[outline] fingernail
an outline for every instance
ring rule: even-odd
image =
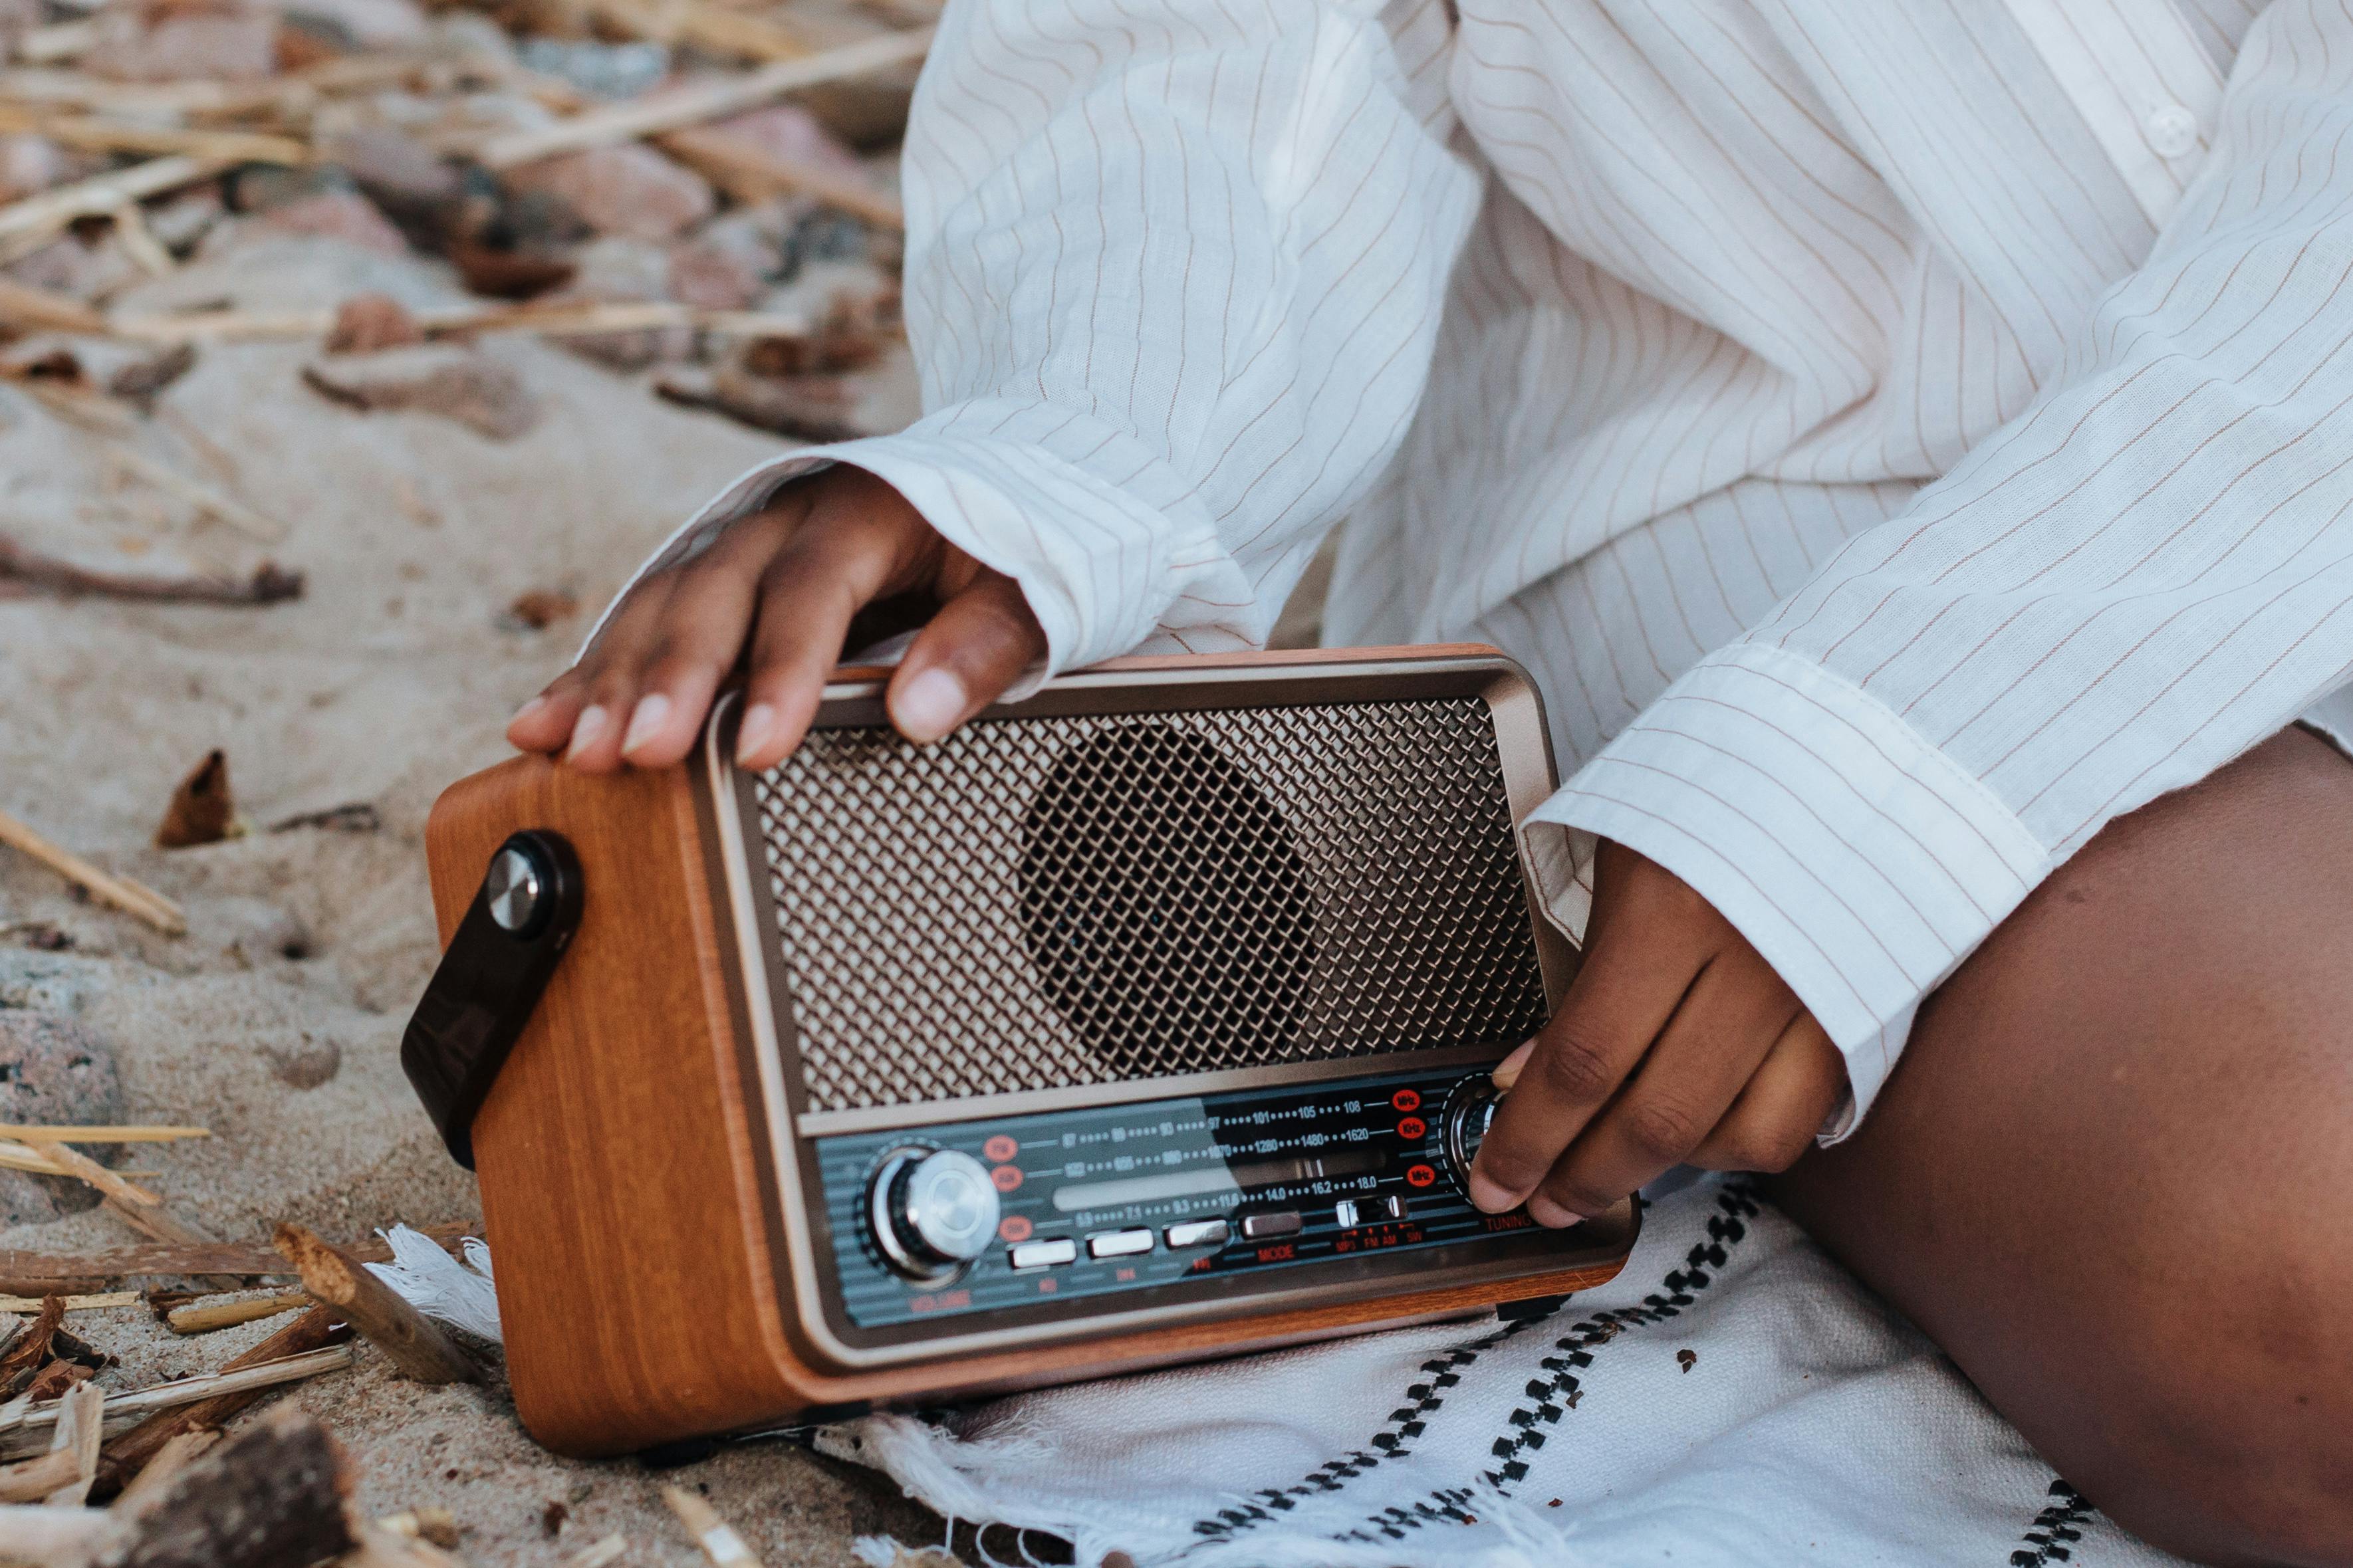
[[[1538,1193],[1527,1199],[1526,1211],[1530,1218],[1541,1226],[1556,1229],[1567,1228],[1582,1223],[1583,1217],[1556,1205]]]
[[[776,711],[770,704],[754,703],[744,711],[739,728],[736,759],[739,763],[745,763],[772,739],[776,724]]]
[[[902,732],[913,741],[928,742],[944,735],[962,716],[969,700],[964,684],[953,672],[942,668],[933,668],[913,677],[892,702],[892,716]]]
[[[653,693],[641,698],[633,711],[621,748],[625,756],[650,740],[661,726],[671,708],[670,700],[664,694]]]
[[[586,749],[599,740],[609,725],[609,716],[604,706],[592,704],[578,714],[565,755],[567,761],[576,757]]]
[[[510,721],[510,727],[525,720],[546,706],[548,699],[543,694],[532,697],[514,712]]]
[[[1514,1194],[1474,1168],[1469,1176],[1468,1184],[1469,1194],[1475,1207],[1484,1213],[1502,1213],[1514,1206],[1515,1200]]]
[[[1535,1042],[1531,1040],[1518,1047],[1498,1064],[1491,1075],[1491,1081],[1499,1091],[1510,1089],[1515,1083],[1534,1048]]]

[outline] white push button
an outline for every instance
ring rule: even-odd
[[[2199,150],[2200,128],[2195,113],[2180,104],[2167,104],[2150,112],[2144,121],[2144,129],[2150,146],[2159,156],[2169,160],[2184,157]]]
[[[1009,1265],[1018,1271],[1071,1264],[1077,1257],[1076,1243],[1068,1237],[1030,1241],[1017,1245],[1009,1249]]]
[[[1165,1242],[1172,1250],[1222,1245],[1229,1239],[1229,1230],[1227,1222],[1221,1218],[1178,1223],[1167,1226],[1164,1234]]]
[[[1087,1238],[1089,1255],[1094,1258],[1102,1258],[1130,1256],[1151,1252],[1154,1245],[1153,1233],[1147,1229],[1133,1229],[1094,1234]]]

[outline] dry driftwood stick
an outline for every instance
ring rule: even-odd
[[[110,1511],[128,1541],[118,1558],[143,1568],[214,1568],[221,1563],[248,1568],[307,1568],[355,1545],[348,1502],[353,1481],[346,1456],[316,1419],[298,1410],[281,1409],[185,1465],[143,1498],[137,1509]]]
[[[565,1568],[608,1568],[628,1554],[627,1539],[616,1533],[607,1535],[567,1560]]]
[[[280,542],[290,531],[287,523],[267,516],[214,487],[186,475],[118,441],[111,446],[109,455],[125,469],[149,484],[265,542]]]
[[[200,1229],[167,1211],[158,1196],[134,1184],[67,1144],[59,1142],[43,1151],[63,1173],[74,1176],[105,1194],[107,1206],[138,1229],[157,1240],[185,1244],[203,1244],[215,1239]]]
[[[203,181],[231,167],[237,160],[181,154],[153,159],[71,183],[0,206],[0,241],[55,232],[79,218],[109,215],[123,202],[141,200]]]
[[[79,1455],[56,1449],[35,1458],[0,1468],[0,1504],[38,1503],[58,1489],[73,1484],[79,1477]]]
[[[141,1297],[135,1290],[116,1292],[75,1294],[58,1298],[31,1298],[16,1295],[0,1295],[0,1312],[21,1314],[36,1313],[41,1310],[48,1299],[61,1300],[66,1311],[101,1310],[137,1304]]]
[[[111,1279],[140,1276],[192,1276],[195,1275],[286,1276],[294,1272],[271,1246],[226,1243],[205,1246],[138,1246],[84,1255],[52,1255],[19,1250],[0,1250],[0,1278],[26,1283],[48,1279]],[[476,1219],[417,1227],[421,1234],[455,1254],[460,1240],[482,1234],[481,1220]],[[374,1237],[340,1246],[339,1250],[356,1262],[389,1262],[392,1256],[389,1245]]]
[[[703,1498],[674,1485],[663,1487],[662,1499],[687,1529],[708,1561],[717,1568],[761,1568],[760,1561],[738,1534]]]
[[[268,1389],[349,1367],[354,1359],[351,1346],[340,1344],[248,1366],[174,1380],[114,1397],[105,1412],[106,1420],[125,1436],[154,1414],[237,1396],[251,1397]],[[37,1401],[17,1400],[0,1407],[0,1453],[12,1458],[49,1447],[49,1436],[65,1417],[66,1395]],[[66,1392],[89,1384],[78,1379]]]
[[[68,296],[0,277],[0,322],[22,328],[75,333],[102,334],[110,331],[105,314]]]
[[[895,198],[835,173],[773,156],[742,139],[712,127],[695,126],[655,137],[659,147],[692,167],[741,200],[753,204],[779,195],[805,195],[877,226],[904,230],[904,210]]]
[[[223,1435],[216,1427],[181,1433],[168,1440],[114,1501],[118,1509],[130,1510],[142,1508],[168,1479],[218,1442]]]
[[[100,1450],[105,1393],[96,1383],[83,1382],[73,1388],[62,1398],[51,1445],[51,1454],[68,1456],[73,1466],[73,1475],[42,1500],[51,1506],[80,1506],[85,1500],[95,1476]]]
[[[211,1130],[201,1126],[164,1124],[90,1125],[55,1124],[10,1124],[0,1127],[0,1132],[16,1142],[33,1143],[66,1142],[76,1143],[120,1143],[171,1142],[213,1136]]]
[[[0,132],[37,134],[58,142],[100,152],[210,156],[234,161],[293,165],[310,162],[309,147],[293,138],[258,132],[170,127],[146,121],[100,115],[47,112],[0,100]]]
[[[549,127],[501,135],[481,145],[477,160],[492,170],[503,170],[556,154],[654,135],[757,108],[792,91],[881,69],[922,58],[931,44],[933,28],[922,27],[886,34],[796,59],[781,60],[735,79],[700,84],[587,112]]]
[[[624,33],[666,44],[685,42],[711,51],[762,60],[782,60],[804,58],[813,51],[797,34],[767,18],[699,0],[593,0],[588,7],[597,19]]]
[[[0,1399],[14,1399],[47,1361],[64,1312],[62,1299],[53,1297],[45,1300],[38,1315],[30,1324],[19,1327],[12,1323],[0,1353]]]
[[[123,1535],[121,1525],[107,1512],[82,1507],[55,1507],[37,1505],[0,1508],[0,1563],[33,1564],[37,1568],[78,1568]]]
[[[171,1308],[164,1320],[173,1332],[183,1335],[196,1335],[281,1314],[309,1305],[312,1299],[305,1291],[292,1291],[238,1300],[209,1300]]]
[[[267,1385],[221,1393],[176,1408],[161,1410],[105,1445],[93,1494],[102,1500],[118,1490],[158,1454],[171,1439],[185,1432],[220,1426],[261,1397]],[[351,1332],[328,1308],[315,1308],[224,1366],[221,1375],[255,1369],[267,1363],[305,1361],[311,1352],[343,1343]]]
[[[96,570],[28,549],[5,534],[0,534],[0,592],[12,581],[70,596],[83,595],[143,601],[248,605],[264,605],[300,596],[304,584],[301,574],[265,562],[247,576],[169,576]],[[164,927],[171,934],[183,934],[185,924]]]
[[[274,1236],[276,1248],[296,1267],[310,1295],[340,1312],[359,1332],[380,1348],[409,1376],[426,1384],[483,1381],[482,1370],[467,1353],[390,1287],[303,1226],[280,1222]]]
[[[130,879],[108,873],[47,838],[5,812],[0,812],[0,841],[35,858],[96,898],[142,920],[170,935],[185,934],[186,928],[184,913],[175,903]],[[0,578],[8,575],[7,542],[0,537]]]
[[[69,1147],[61,1143],[37,1147],[0,1139],[0,1167],[81,1179],[109,1196],[122,1193],[132,1201],[160,1205],[161,1196],[135,1184],[124,1175],[81,1157],[71,1160]],[[85,1176],[80,1166],[89,1165],[104,1173],[102,1180]],[[68,1150],[68,1154],[60,1155],[59,1150]]]

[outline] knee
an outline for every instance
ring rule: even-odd
[[[2112,1520],[2149,1542],[2200,1563],[2353,1566],[2353,1316],[2341,1306],[2353,1288],[2353,1233],[2342,1229],[2325,1241],[2303,1230],[2302,1249],[2267,1248],[2274,1268],[2264,1279],[2219,1279],[2174,1292],[2172,1306],[2123,1350],[2121,1386],[2103,1412],[2102,1434],[2066,1473]]]

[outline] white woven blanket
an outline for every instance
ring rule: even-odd
[[[1123,1553],[1135,1564],[1514,1568],[1521,1564],[1750,1568],[1780,1563],[2158,1568],[2177,1562],[2126,1537],[2044,1464],[1928,1342],[1741,1185],[1709,1179],[1655,1202],[1638,1250],[1619,1279],[1529,1324],[1434,1327],[1014,1397],[945,1417],[883,1415],[818,1432],[820,1449],[881,1468],[943,1516],[1034,1529],[1069,1541],[1084,1568]],[[408,1268],[385,1271],[430,1310],[435,1294]]]

